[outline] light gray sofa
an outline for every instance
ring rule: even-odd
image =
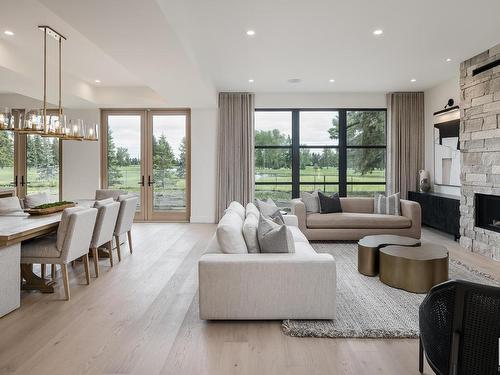
[[[230,254],[222,253],[216,235],[211,239],[206,252],[199,260],[199,300],[200,318],[206,320],[270,320],[293,319],[335,319],[336,301],[336,266],[334,258],[329,254],[319,254],[315,252],[304,235],[297,226],[297,218],[293,215],[287,215],[284,220],[294,239],[295,253],[276,253]]]
[[[306,206],[301,199],[292,199],[292,213],[298,217],[298,226],[309,240],[358,240],[365,236],[383,234],[390,234],[410,237],[419,239],[421,235],[421,206],[416,202],[400,199],[401,215],[383,215],[374,213],[374,198],[340,198],[343,212],[326,214],[306,212]]]

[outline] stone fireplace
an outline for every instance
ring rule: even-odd
[[[497,231],[492,220],[500,220],[500,213],[491,212],[494,204],[500,204],[500,49],[500,44],[462,63],[460,67],[460,87],[461,91],[460,106],[461,115],[460,134],[461,158],[462,166],[461,177],[460,232],[461,236],[460,243],[463,248],[500,261],[500,227]]]

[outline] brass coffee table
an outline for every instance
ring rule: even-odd
[[[380,250],[380,281],[390,286],[415,293],[426,293],[434,286],[448,280],[449,255],[447,249],[443,246],[432,244],[422,244],[420,247],[414,248],[402,246],[389,246],[385,247]]]
[[[376,276],[379,272],[379,250],[384,247],[391,245],[408,246],[412,247],[421,245],[420,240],[408,237],[393,235],[372,235],[370,236],[366,236],[359,240],[358,245],[358,272],[367,276]]]

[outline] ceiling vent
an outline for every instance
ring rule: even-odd
[[[473,70],[472,75],[473,76],[484,72],[494,68],[498,66],[500,66],[500,59],[495,61],[494,61],[477,68]]]

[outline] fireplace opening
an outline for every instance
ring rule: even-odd
[[[481,194],[475,194],[475,225],[478,227],[498,232],[500,232],[500,196]]]

